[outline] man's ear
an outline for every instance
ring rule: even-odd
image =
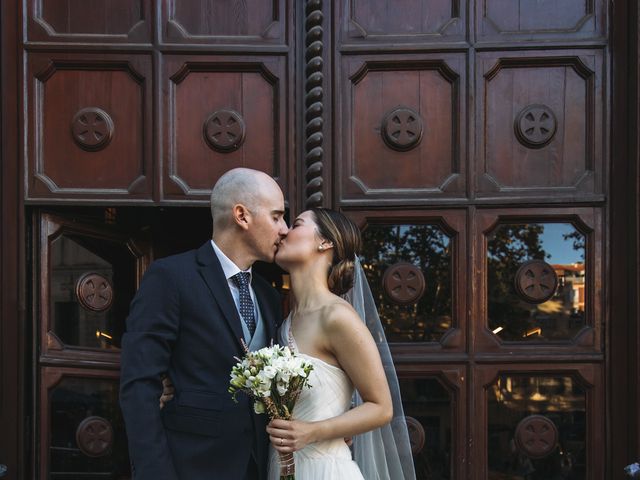
[[[247,229],[249,225],[250,221],[250,213],[248,209],[242,204],[235,204],[232,210],[233,218],[235,222],[240,228]]]

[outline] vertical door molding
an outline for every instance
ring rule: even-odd
[[[0,272],[1,277],[0,302],[0,413],[0,463],[8,467],[6,479],[31,478],[30,472],[24,472],[24,435],[28,436],[28,426],[25,421],[24,374],[23,358],[26,358],[22,328],[24,324],[24,214],[19,145],[21,114],[19,107],[19,60],[17,56],[20,31],[19,8],[22,2],[9,1],[0,3],[0,90],[2,101],[0,106],[0,215],[3,220],[0,229]]]
[[[307,0],[305,5],[304,74],[304,187],[304,202],[305,208],[319,207],[325,203],[324,188],[324,115],[325,105],[324,66],[325,38],[323,6],[323,0]]]
[[[610,267],[608,277],[610,283],[607,304],[611,321],[608,327],[607,362],[608,395],[607,462],[606,478],[624,479],[623,467],[640,459],[640,385],[638,381],[640,374],[640,272],[638,258],[640,251],[639,211],[640,201],[640,185],[638,181],[640,170],[640,146],[638,138],[640,86],[639,72],[640,58],[640,27],[638,2],[630,1],[614,4],[611,40],[612,63],[611,132],[611,169],[609,221],[609,251]]]

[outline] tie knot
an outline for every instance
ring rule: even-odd
[[[250,273],[248,272],[240,272],[235,275],[231,277],[238,288],[242,287],[247,286],[249,285]]]

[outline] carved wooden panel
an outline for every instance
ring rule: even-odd
[[[348,57],[343,61],[342,86],[337,104],[339,120],[334,137],[340,146],[341,160],[335,167],[341,171],[341,200],[346,203],[357,200],[398,199],[408,200],[448,196],[462,196],[464,188],[466,145],[464,131],[466,123],[465,87],[466,83],[464,55],[431,55],[409,56],[398,60],[398,56]]]
[[[28,85],[29,122],[26,130],[28,151],[27,198],[54,197],[77,198],[151,198],[151,62],[148,56],[127,57],[111,55],[34,54],[29,58]]]
[[[448,363],[421,363],[407,364],[396,361],[395,363],[413,457],[417,480],[433,478],[450,478],[461,479],[472,478],[468,468],[466,443],[455,439],[467,438],[469,415],[464,414],[470,399],[466,367],[460,364]]]
[[[150,42],[151,22],[151,0],[59,0],[55,1],[45,0],[26,0],[27,34],[29,41],[96,43]]]
[[[168,92],[165,97],[165,160],[163,181],[165,198],[186,198],[207,200],[212,186],[220,175],[231,168],[243,166],[265,171],[278,180],[286,171],[288,148],[286,141],[286,83],[285,62],[283,58],[234,57],[234,61],[219,57],[171,57],[166,60],[164,81]],[[284,178],[281,187],[287,187]]]
[[[340,19],[342,43],[417,43],[464,40],[467,17],[467,2],[458,0],[414,0],[404,1],[400,4],[394,0],[349,0],[337,2],[337,13]]]
[[[40,266],[37,296],[39,304],[40,361],[76,365],[91,364],[110,368],[119,361],[120,344],[129,307],[143,273],[150,261],[149,248],[129,235],[109,228],[104,225],[96,226],[49,214],[42,214],[38,219],[38,236],[34,250]]]
[[[197,0],[177,1],[163,0],[161,4],[163,41],[170,43],[202,43],[229,44],[246,43],[282,44],[286,42],[287,6],[285,0]]]
[[[476,365],[474,369],[472,412],[470,428],[477,432],[473,447],[477,457],[487,460],[477,462],[474,479],[509,478],[515,465],[524,465],[520,471],[546,472],[544,478],[606,478],[604,471],[603,439],[606,418],[604,369],[602,365],[567,361],[560,364],[550,361],[536,363],[533,357],[525,364]]]
[[[598,352],[602,351],[603,286],[604,282],[602,264],[603,248],[602,215],[599,209],[585,208],[538,208],[503,210],[481,210],[476,216],[475,277],[472,282],[478,287],[476,297],[475,350],[485,352],[507,352],[511,354]]]
[[[466,239],[466,211],[419,210],[406,208],[401,210],[386,209],[382,211],[362,210],[344,211],[362,230],[363,247],[360,255],[389,343],[403,346],[394,351],[398,358],[407,356],[411,358],[429,351],[461,351],[465,346],[466,318],[465,274],[467,261]]]
[[[37,391],[39,416],[37,442],[43,459],[38,464],[39,478],[91,476],[92,477],[131,478],[131,475],[124,422],[118,403],[119,371],[90,368],[70,368],[55,366],[45,366],[39,369],[39,383]]]
[[[588,38],[606,37],[607,11],[607,2],[603,0],[539,0],[535,1],[525,0],[479,0],[476,7],[477,11],[476,24],[479,40],[498,41],[557,39],[567,41]]]
[[[481,195],[542,195],[548,198],[548,192],[569,195],[600,194],[604,188],[602,176],[605,155],[603,105],[604,92],[603,71],[603,56],[601,51],[587,50],[583,51],[541,52],[521,52],[514,54],[479,53],[477,78],[478,92],[477,124],[478,158],[478,190]]]

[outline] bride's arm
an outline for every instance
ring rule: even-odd
[[[363,400],[362,404],[337,417],[317,422],[309,422],[276,420],[272,421],[267,429],[272,443],[277,450],[284,453],[299,450],[308,444],[324,440],[348,437],[372,430],[390,422],[393,416],[393,407],[388,385],[377,347],[369,331],[353,309],[345,305],[337,305],[325,319],[324,326],[326,349],[335,355],[340,365],[350,378]]]

